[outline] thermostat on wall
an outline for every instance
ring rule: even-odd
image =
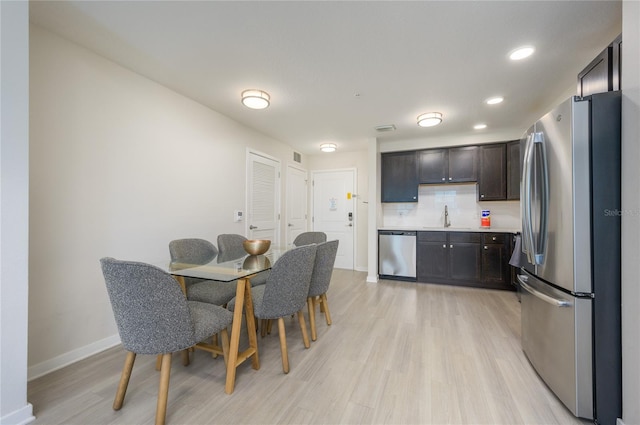
[[[239,210],[235,210],[237,211],[234,211],[234,222],[241,222],[243,219],[243,212]]]

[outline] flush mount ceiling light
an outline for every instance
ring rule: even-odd
[[[250,89],[242,92],[241,96],[243,104],[249,108],[254,109],[263,109],[269,106],[270,102],[270,98],[269,94],[264,91],[255,89]]]
[[[514,50],[509,54],[509,58],[514,61],[521,60],[530,56],[534,53],[535,49],[534,47],[530,46],[523,46]]]
[[[503,102],[504,98],[500,96],[496,96],[488,99],[485,102],[486,104],[491,105],[499,104],[499,103]]]
[[[417,117],[417,124],[422,127],[429,127],[437,125],[442,122],[442,114],[438,112],[432,112],[426,113],[421,115]]]
[[[488,126],[485,124],[477,124],[473,127],[475,130],[479,130],[484,129]]]
[[[320,145],[320,150],[323,152],[332,152],[336,151],[337,147],[337,145],[333,143],[325,143]]]

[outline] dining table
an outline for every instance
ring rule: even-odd
[[[202,279],[209,281],[212,285],[236,281],[236,299],[229,342],[225,390],[226,394],[232,394],[235,387],[236,368],[247,359],[251,358],[253,369],[258,370],[260,366],[257,343],[256,328],[251,292],[250,278],[261,272],[271,269],[272,266],[286,250],[272,247],[263,255],[245,255],[230,259],[217,256],[206,264],[193,264],[182,262],[165,262],[156,264],[161,268],[175,277],[182,289],[186,294],[185,277]],[[242,319],[244,313],[248,335],[248,348],[240,352],[240,338]],[[201,342],[202,347],[211,351],[211,345]]]

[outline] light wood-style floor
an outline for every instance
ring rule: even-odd
[[[221,358],[213,359],[207,352],[197,351],[190,366],[182,367],[179,354],[173,358],[167,417],[167,424],[574,424],[588,423],[574,418],[541,381],[526,359],[520,347],[520,306],[514,293],[510,292],[382,280],[378,284],[365,283],[365,273],[336,269],[328,295],[333,324],[329,327],[318,314],[318,340],[305,350],[296,318],[286,319],[291,371],[288,375],[282,374],[277,328],[266,338],[259,338],[261,369],[256,372],[249,361],[239,367],[235,391],[231,396],[224,393],[225,368]],[[28,386],[28,401],[33,404],[37,424],[153,424],[159,375],[154,368],[155,356],[138,356],[122,410],[116,413],[111,407],[125,354],[120,345],[31,382]]]

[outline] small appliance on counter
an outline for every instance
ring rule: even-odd
[[[378,261],[379,267],[378,274],[381,279],[392,279],[414,281],[416,280],[416,231],[378,231],[378,239],[379,256]]]

